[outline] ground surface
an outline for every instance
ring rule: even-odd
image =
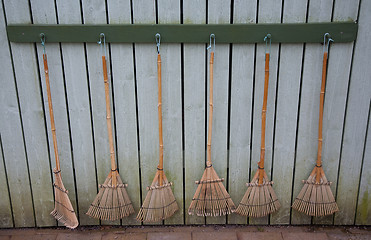
[[[230,226],[216,225],[214,226],[161,226],[113,227],[109,226],[89,227],[79,227],[74,230],[70,230],[63,228],[42,228],[12,229],[4,229],[0,230],[0,240],[16,240],[20,239],[41,240],[68,240],[73,239],[90,240],[173,240],[256,240],[260,239],[269,240],[371,240],[371,227],[331,227],[309,226]]]

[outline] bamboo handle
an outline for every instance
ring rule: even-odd
[[[211,147],[212,129],[213,110],[213,68],[214,56],[214,52],[211,52],[210,59],[210,81],[209,92],[210,90],[209,99],[209,118],[208,133],[207,152],[207,166],[211,166],[212,162],[211,159]]]
[[[113,138],[112,131],[111,114],[110,101],[109,90],[109,86],[107,70],[106,60],[105,56],[102,56],[103,70],[104,83],[105,87],[106,108],[106,113],[107,127],[109,140],[110,150],[111,167],[112,179],[112,186],[116,186],[116,180],[117,172],[115,160],[115,155],[114,151]]]
[[[158,170],[160,171],[159,178],[159,185],[162,186],[163,182],[163,138],[162,119],[162,92],[161,73],[161,57],[159,53],[158,55],[157,61],[158,79],[158,110],[159,130],[159,161]]]
[[[263,183],[264,174],[264,170],[265,150],[265,140],[266,120],[267,99],[268,95],[269,75],[269,53],[266,53],[265,62],[265,75],[264,90],[264,94],[262,112],[262,124],[261,129],[262,127],[261,134],[261,147],[260,160],[258,164],[259,170],[259,185]]]
[[[318,145],[317,160],[316,164],[317,168],[316,179],[316,183],[320,183],[321,174],[320,167],[321,169],[322,163],[322,138],[323,118],[324,98],[326,82],[326,78],[327,60],[328,53],[326,51],[323,56],[322,80],[321,87],[320,100],[319,117],[318,138]]]
[[[54,118],[52,103],[51,92],[50,87],[49,76],[47,58],[47,56],[44,52],[43,57],[43,59],[45,76],[47,92],[48,100],[49,111],[50,117],[52,134],[54,150],[56,163],[56,171],[60,171],[60,164],[59,160],[57,143],[56,132]]]

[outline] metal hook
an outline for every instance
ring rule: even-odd
[[[106,44],[105,46],[106,42],[105,39],[105,35],[104,33],[100,33],[99,41],[97,43],[101,46],[101,51],[103,55],[103,50],[102,48],[104,48],[104,56],[106,56]],[[103,46],[102,43],[102,37],[103,39]]]
[[[158,54],[160,54],[160,49],[161,35],[158,33],[156,33],[155,36],[156,41],[157,49]]]
[[[44,55],[46,51],[45,48],[45,40],[46,38],[44,33],[41,33],[40,36],[41,40],[41,44],[43,47],[43,53]]]
[[[211,49],[212,47],[212,39],[214,39],[213,44],[213,48],[212,52],[215,52],[215,37],[216,39],[215,34],[211,33],[213,34],[210,34],[210,43],[208,47],[207,46],[207,50]]]
[[[269,54],[271,51],[271,34],[268,33],[264,38],[264,40],[266,44],[265,53],[267,53],[268,45],[268,41],[267,41],[269,38]]]
[[[334,42],[334,40],[332,39],[330,34],[329,33],[325,33],[324,35],[323,50],[324,54],[326,52],[328,52],[330,42]],[[328,38],[327,45],[326,47],[326,38]]]

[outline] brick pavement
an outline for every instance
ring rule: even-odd
[[[12,229],[0,229],[0,240],[64,240],[147,240],[258,240],[262,239],[267,240],[359,240],[371,240],[371,227],[332,227],[310,226],[253,226],[215,225],[213,226],[154,226],[116,227],[112,226],[80,227],[74,230],[62,228],[34,228]]]

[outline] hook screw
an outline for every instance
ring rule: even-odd
[[[158,33],[156,33],[155,36],[156,41],[157,49],[158,54],[160,54],[160,49],[161,35]]]

